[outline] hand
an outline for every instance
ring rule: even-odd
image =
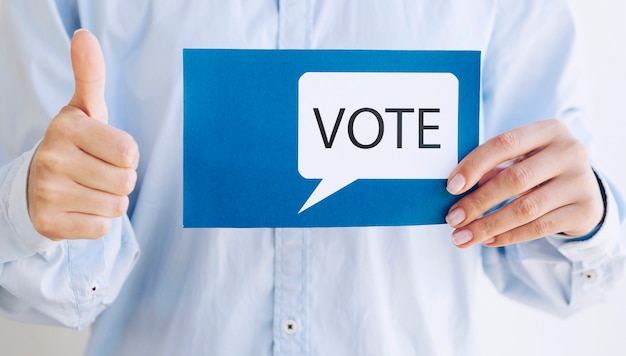
[[[139,155],[137,144],[129,134],[107,125],[108,115],[104,98],[105,64],[100,46],[95,36],[83,29],[75,33],[71,43],[71,56],[75,82],[75,92],[71,100],[51,122],[31,162],[28,180],[28,208],[31,220],[36,230],[43,235],[53,240],[86,238],[91,239],[99,238],[108,232],[112,218],[125,214],[129,204],[128,195],[134,189]]]
[[[452,172],[448,181],[448,190],[453,194],[462,194],[479,182],[479,187],[461,199],[451,207],[446,218],[447,223],[456,229],[452,234],[453,242],[460,247],[467,247],[481,243],[487,246],[502,246],[540,238],[551,234],[562,233],[572,237],[583,236],[591,232],[600,222],[604,213],[604,204],[599,185],[590,164],[585,146],[574,138],[565,125],[557,119],[536,122],[501,134],[481,145],[467,155]],[[506,205],[491,213],[485,215],[491,209],[512,198]]]

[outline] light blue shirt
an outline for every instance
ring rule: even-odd
[[[600,300],[623,272],[624,251],[620,249],[620,220],[614,195],[608,186],[607,215],[602,228],[590,239],[572,242],[556,235],[504,248],[457,249],[451,242],[449,226],[289,229],[182,229],[182,48],[301,48],[482,50],[482,138],[539,119],[557,117],[565,121],[578,138],[589,144],[583,71],[573,20],[566,1],[357,0],[101,1],[76,0],[38,1],[0,0],[0,268],[0,315],[24,321],[84,327],[96,320],[88,355],[472,355],[472,303],[477,273],[484,271],[500,291],[525,303],[563,316]],[[141,148],[139,180],[128,216],[116,220],[109,234],[100,240],[52,242],[35,231],[28,217],[25,192],[29,161],[48,124],[73,94],[73,79],[69,57],[69,38],[79,25],[90,30],[100,39],[107,63],[107,100],[111,124],[132,133]]]

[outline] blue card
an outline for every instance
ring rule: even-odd
[[[447,176],[460,160],[479,144],[480,51],[260,50],[186,49],[184,53],[184,186],[183,223],[185,228],[199,228],[394,226],[444,223],[447,210],[458,199],[445,190]]]

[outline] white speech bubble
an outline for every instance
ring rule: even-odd
[[[301,208],[299,214],[358,179],[445,179],[458,162],[458,104],[459,88],[458,79],[450,73],[307,72],[299,78],[298,107],[298,171],[306,179],[323,179]]]

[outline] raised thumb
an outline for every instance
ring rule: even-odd
[[[100,45],[96,37],[87,30],[82,29],[75,32],[71,42],[71,50],[70,50],[72,65],[75,81],[75,89],[74,94],[69,104],[81,110],[88,116],[107,123],[107,110],[104,97],[105,83],[105,64],[104,59]]]

